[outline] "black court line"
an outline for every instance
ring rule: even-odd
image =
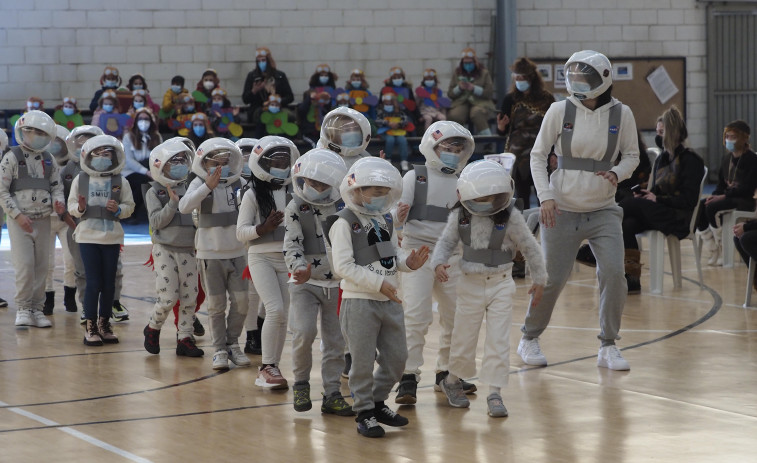
[[[63,424],[48,426],[40,426],[0,430],[0,434],[23,431],[41,430],[55,428],[85,426],[103,424],[121,423],[204,415],[210,414],[249,410],[292,405],[292,401],[273,404],[259,405],[193,412],[147,417],[143,417]],[[710,287],[703,285],[702,289],[708,291],[713,298],[713,305],[707,313],[695,321],[679,329],[657,338],[626,347],[620,350],[630,350],[663,341],[691,330],[712,318],[722,308],[722,297]],[[595,358],[595,354],[543,366],[523,368],[509,373],[510,374],[518,374],[539,369],[545,369]],[[104,397],[116,397],[136,394],[150,391],[146,390],[113,395]],[[15,408],[22,407],[22,405],[9,405],[1,408]],[[698,281],[684,277],[683,279],[698,285]],[[231,370],[227,370],[204,378],[213,377]],[[94,400],[98,398],[78,399],[75,401]],[[154,389],[155,390],[165,389],[174,386],[172,385]],[[418,387],[422,389],[434,386],[433,385]],[[26,406],[33,406],[41,404],[32,404]]]

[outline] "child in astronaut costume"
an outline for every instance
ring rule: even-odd
[[[292,356],[294,371],[294,407],[296,411],[308,411],[312,406],[309,383],[312,364],[312,346],[317,334],[317,320],[320,312],[322,348],[321,376],[324,389],[321,412],[345,416],[355,415],[351,406],[344,401],[340,391],[341,383],[340,376],[345,364],[343,356],[345,343],[341,332],[337,311],[339,279],[334,273],[328,259],[323,227],[323,222],[338,211],[336,204],[340,199],[339,187],[347,171],[346,165],[340,156],[329,150],[317,148],[310,151],[297,160],[293,168],[293,188],[295,196],[286,207],[285,220],[284,257],[293,281],[289,284],[290,300],[290,328],[292,332]]]
[[[179,199],[186,193],[186,182],[194,155],[182,141],[172,139],[159,145],[151,151],[149,162],[151,175],[154,181],[144,197],[152,236],[153,247],[152,253],[156,275],[156,289],[157,299],[148,324],[144,329],[146,350],[156,355],[160,350],[159,339],[162,326],[176,303],[180,303],[178,313],[176,354],[180,356],[200,357],[205,353],[196,346],[193,335],[195,306],[198,294],[197,263],[195,256],[195,229],[191,214],[181,214],[178,210]]]
[[[371,129],[370,122],[362,113],[347,107],[340,107],[331,111],[325,116],[321,126],[320,138],[317,143],[317,147],[331,150],[343,158],[348,169],[359,159],[372,156],[366,150],[371,138]]]
[[[462,243],[463,251],[460,267],[462,271],[457,288],[457,303],[449,357],[449,374],[440,384],[451,406],[467,408],[470,404],[464,392],[460,378],[475,375],[476,349],[483,319],[486,315],[486,337],[480,377],[482,382],[490,385],[487,400],[488,415],[495,417],[507,417],[507,411],[503,403],[500,390],[507,385],[509,376],[510,332],[512,313],[512,298],[516,287],[511,275],[513,256],[518,249],[526,256],[530,265],[533,284],[529,291],[535,304],[540,299],[547,277],[545,265],[539,246],[519,211],[513,207],[513,183],[505,168],[497,162],[485,160],[472,163],[464,168],[457,183],[458,204],[450,213],[444,230],[435,247],[431,260],[437,279],[444,282],[449,280],[449,259]]]
[[[392,219],[389,210],[395,206],[402,192],[402,180],[398,171],[387,160],[371,157],[357,161],[349,170],[340,187],[340,193],[346,207],[337,214],[328,234],[332,250],[332,265],[334,272],[342,278],[340,286],[343,291],[340,312],[340,324],[352,357],[349,386],[354,398],[353,410],[357,413],[358,432],[367,437],[382,437],[385,431],[378,423],[394,426],[405,426],[408,420],[392,411],[385,403],[393,386],[400,379],[407,357],[403,310],[397,294],[397,272],[419,269],[428,259],[428,249],[425,245],[409,253],[398,247]]]
[[[61,243],[63,252],[64,270],[64,286],[74,286],[74,270],[73,260],[68,249],[67,230],[75,228],[75,224],[68,214],[64,212],[61,216],[56,213],[51,214],[50,219],[51,224],[50,243],[49,265],[46,280],[44,314],[51,315],[53,311],[55,294],[53,286],[53,272],[55,268],[55,247],[56,237]],[[70,158],[65,140],[70,132],[64,127],[56,124],[56,138],[47,146],[47,151],[52,155],[61,170]]]
[[[404,175],[402,196],[397,209],[398,227],[402,228],[402,248],[414,249],[425,244],[432,252],[435,244],[445,227],[451,206],[457,202],[456,189],[458,175],[465,166],[473,152],[475,143],[470,132],[458,123],[449,121],[441,121],[433,123],[421,138],[420,150],[426,159],[425,165],[418,165]],[[439,390],[439,383],[448,374],[450,342],[455,315],[457,282],[460,275],[459,265],[460,253],[456,251],[451,258],[450,278],[446,283],[435,280],[434,268],[428,262],[416,272],[402,274],[402,287],[413,289],[403,293],[408,358],[395,402],[407,405],[416,403],[416,390],[420,377],[426,333],[433,320],[432,299],[437,302],[441,329],[436,367],[435,389]],[[475,385],[465,382],[465,393],[473,393],[477,389]]]
[[[241,242],[248,244],[248,266],[255,289],[265,307],[265,321],[261,331],[262,363],[255,382],[257,386],[274,389],[285,389],[289,386],[278,367],[286,339],[289,306],[288,271],[282,251],[284,242],[284,211],[291,198],[291,167],[299,156],[296,146],[288,139],[276,136],[267,136],[260,139],[251,154],[249,163],[253,176],[253,187],[242,199],[235,237]]]
[[[252,364],[239,347],[238,342],[248,309],[248,301],[246,283],[242,278],[246,263],[244,245],[235,238],[238,210],[235,192],[241,187],[242,153],[234,143],[224,138],[212,138],[203,142],[198,148],[192,164],[192,172],[198,176],[190,184],[185,195],[179,200],[179,213],[191,214],[193,210],[198,209],[198,227],[195,240],[196,252],[203,288],[207,297],[207,307],[212,343],[214,350],[212,367],[216,370],[229,369],[228,360],[240,367],[247,367]],[[227,296],[229,301],[227,312]]]
[[[112,136],[99,135],[90,139],[82,146],[80,163],[82,170],[72,182],[68,203],[68,213],[80,220],[73,234],[74,239],[78,244],[85,270],[86,286],[84,301],[84,315],[86,320],[85,345],[99,345],[120,342],[113,332],[109,321],[112,314],[118,262],[125,235],[119,220],[130,216],[135,206],[130,186],[119,174],[126,163],[122,143]]]
[[[50,227],[50,216],[54,211],[59,214],[65,213],[65,203],[58,165],[46,148],[56,136],[56,124],[44,111],[28,111],[16,121],[14,132],[18,145],[5,155],[0,163],[0,203],[10,219],[7,224],[11,243],[11,257],[14,265],[16,290],[15,300],[17,309],[15,326],[51,327],[52,323],[42,312],[45,300],[45,281],[49,265]]]
[[[245,322],[246,340],[243,352],[255,355],[262,355],[261,336],[261,332],[265,317],[265,309],[251,281],[248,285],[249,310]],[[252,189],[253,177],[249,162],[252,151],[258,143],[258,139],[252,138],[241,138],[235,142],[242,152],[244,162],[243,167],[242,177],[244,184],[238,192],[238,203],[240,204],[246,192]]]

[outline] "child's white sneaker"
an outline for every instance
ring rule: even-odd
[[[630,365],[622,356],[619,349],[614,344],[599,348],[597,366],[619,371],[625,371],[630,370]]]
[[[220,350],[215,352],[213,356],[212,367],[215,370],[224,370],[229,369],[228,360],[228,352],[225,350]]]

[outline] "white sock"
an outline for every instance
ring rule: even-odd
[[[499,387],[490,385],[489,388],[489,395],[496,394],[501,396],[501,388]]]

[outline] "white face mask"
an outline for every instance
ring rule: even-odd
[[[424,80],[424,85],[427,87],[433,87],[435,84],[436,83],[435,80]]]
[[[203,85],[206,90],[212,90],[214,87],[215,89],[215,83],[212,81],[205,81],[204,80]]]
[[[574,92],[580,93],[584,93],[589,92],[592,90],[591,84],[584,82],[575,82],[571,83],[571,88],[572,88]]]
[[[146,120],[137,120],[137,125],[140,131],[143,132],[148,132],[148,131],[150,127],[150,121]]]

